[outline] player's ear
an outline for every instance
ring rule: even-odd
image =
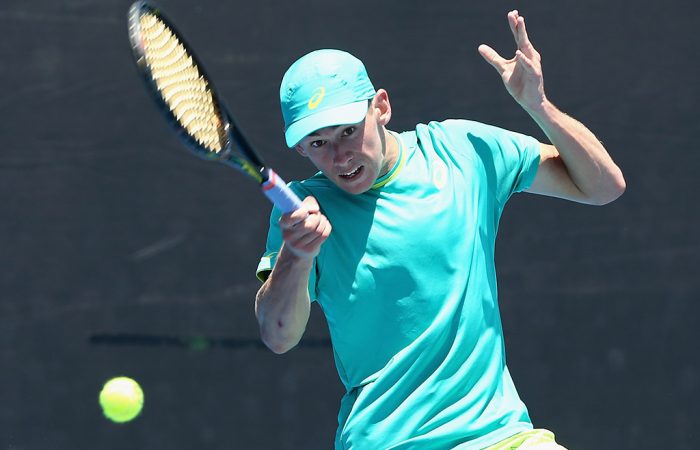
[[[391,107],[389,99],[388,92],[384,89],[379,89],[375,95],[372,101],[372,106],[377,112],[377,117],[379,124],[384,126],[388,124],[391,118]]]
[[[300,144],[298,144],[293,147],[300,155],[304,157],[308,157],[307,153],[306,152]]]

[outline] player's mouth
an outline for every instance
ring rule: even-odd
[[[343,173],[339,174],[339,175],[342,179],[350,181],[355,179],[359,177],[362,173],[365,167],[361,165],[354,169],[350,171]]]

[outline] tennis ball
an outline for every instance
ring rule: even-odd
[[[114,422],[121,423],[131,421],[139,415],[142,409],[144,401],[144,395],[142,389],[136,381],[130,378],[122,376],[110,379],[104,385],[99,395],[99,402],[106,417]]]

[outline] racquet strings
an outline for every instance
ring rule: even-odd
[[[226,148],[227,136],[222,124],[220,113],[208,83],[187,51],[176,35],[155,14],[143,12],[139,17],[144,55],[157,89],[168,108],[178,122],[191,138],[208,151],[218,153]]]

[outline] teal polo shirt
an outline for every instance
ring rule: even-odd
[[[359,195],[345,193],[320,173],[304,181],[289,184],[301,198],[312,194],[334,228],[315,259],[309,286],[310,297],[321,307],[328,323],[338,373],[347,391],[341,402],[336,449],[416,449],[481,448],[532,427],[525,405],[519,398],[506,365],[503,334],[498,306],[494,257],[499,218],[509,197],[532,184],[539,162],[539,142],[533,138],[473,121],[451,120],[418,125],[415,130],[397,135],[401,143],[399,160],[391,171],[377,181],[371,190]],[[262,280],[273,266],[282,241],[278,221],[281,213],[273,208],[266,250],[257,269]]]

